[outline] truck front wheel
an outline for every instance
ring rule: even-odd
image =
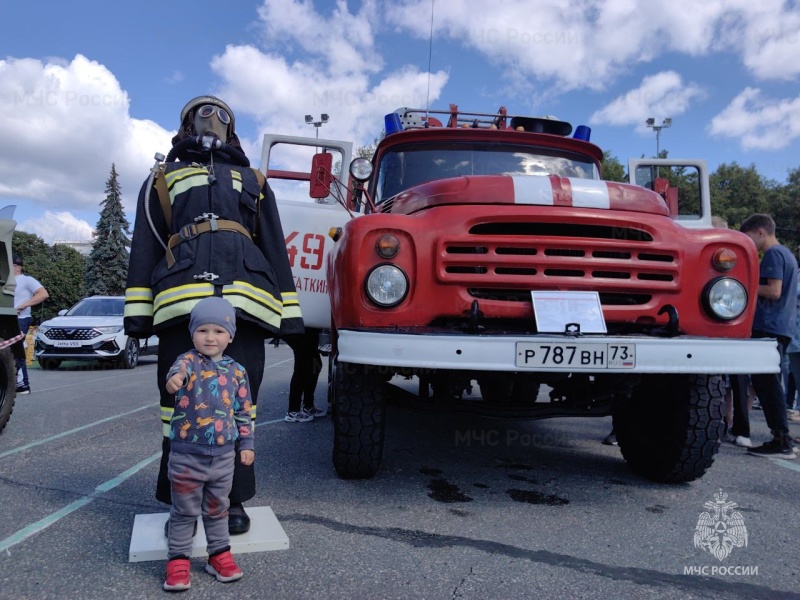
[[[631,396],[615,413],[613,420],[615,433],[623,456],[633,470],[652,480],[672,483],[692,481],[702,476],[712,463],[721,443],[725,388],[720,375],[685,375],[656,375],[643,377],[641,383],[633,389]]]
[[[380,465],[383,453],[385,425],[386,379],[376,367],[349,363],[338,363],[332,370],[334,381],[333,423],[334,427],[333,463],[338,475],[345,479],[362,479],[374,476]]]
[[[0,351],[0,433],[4,429],[12,413],[14,407],[16,391],[16,362],[10,348],[5,348]]]

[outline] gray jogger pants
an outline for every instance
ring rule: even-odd
[[[202,514],[207,544],[207,551],[210,556],[229,546],[228,520],[229,498],[234,470],[235,453],[231,452],[221,456],[212,456],[174,452],[169,455],[168,474],[171,486],[172,502],[169,520],[168,555],[169,559],[181,556],[191,557],[192,545],[192,535],[196,518]]]

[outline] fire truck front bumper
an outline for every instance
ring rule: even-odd
[[[337,349],[339,362],[406,368],[481,371],[582,372],[589,373],[654,373],[737,374],[777,373],[780,369],[777,342],[773,339],[740,339],[679,336],[671,338],[624,336],[610,337],[606,336],[502,335],[439,334],[398,332],[394,330],[360,331],[343,329],[338,331]]]

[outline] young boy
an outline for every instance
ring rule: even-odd
[[[238,439],[242,465],[252,465],[254,461],[254,440],[250,414],[252,402],[246,373],[243,367],[224,353],[236,333],[235,312],[228,300],[210,296],[200,301],[191,312],[189,328],[195,349],[180,355],[167,375],[166,390],[175,396],[175,409],[171,422],[168,474],[171,486],[172,500],[168,529],[168,553],[167,574],[163,589],[169,591],[182,591],[190,588],[190,561],[193,532],[197,518],[202,513],[209,559],[205,570],[223,582],[235,581],[243,576],[230,551],[228,525],[229,496],[234,470],[235,451],[234,446]]]

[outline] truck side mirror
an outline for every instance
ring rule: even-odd
[[[654,191],[663,197],[667,205],[670,214],[673,218],[677,217],[679,213],[678,202],[678,189],[669,185],[669,180],[660,177],[655,179]]]
[[[328,152],[322,152],[314,155],[312,159],[311,175],[309,197],[317,199],[325,198],[329,195],[332,181],[332,154]]]

